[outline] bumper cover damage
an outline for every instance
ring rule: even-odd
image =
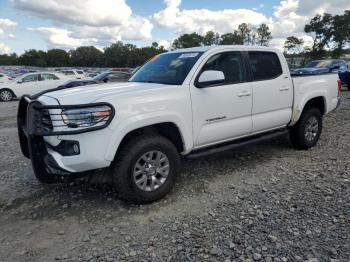
[[[38,100],[32,100],[29,96],[25,96],[20,99],[18,110],[17,119],[18,133],[21,150],[24,156],[30,159],[35,174],[39,179],[39,176],[55,176],[63,178],[66,177],[80,177],[87,174],[83,171],[73,171],[62,167],[61,160],[66,157],[77,157],[84,158],[80,154],[80,146],[79,141],[56,139],[57,137],[65,135],[69,137],[79,134],[105,128],[111,121],[112,117],[106,121],[103,125],[81,129],[70,129],[62,130],[62,128],[55,129],[55,125],[59,125],[55,122],[55,116],[51,116],[56,114],[56,119],[61,116],[55,113],[66,108],[80,108],[88,105],[76,105],[72,106],[50,105],[51,106],[42,105]],[[57,140],[60,144],[54,145],[47,142],[49,136]],[[102,103],[88,104],[90,105],[99,105]],[[60,156],[56,162],[56,156]],[[114,116],[114,108],[113,113]]]

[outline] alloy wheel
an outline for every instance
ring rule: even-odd
[[[168,157],[163,153],[159,151],[149,151],[141,156],[136,162],[133,172],[133,176],[134,182],[138,188],[144,191],[151,192],[156,190],[160,187],[166,182],[168,175],[170,171],[170,165]]]

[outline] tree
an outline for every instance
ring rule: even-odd
[[[288,36],[284,44],[284,49],[288,52],[294,54],[300,54],[304,52],[304,46],[303,48],[304,42],[305,41],[301,38],[299,38],[292,36]]]
[[[152,42],[152,43],[151,47],[157,49],[159,46],[160,45],[156,42]]]
[[[186,34],[182,35],[176,39],[174,41],[172,46],[174,49],[187,48],[193,47],[202,46],[203,42],[203,37],[200,35],[196,33],[191,33],[193,34]]]
[[[219,34],[212,31],[209,31],[204,35],[203,40],[203,45],[207,46],[218,45],[220,42],[220,38]]]
[[[337,15],[333,16],[332,26],[331,31],[332,29],[332,39],[335,43],[335,47],[332,55],[335,57],[340,57],[343,53],[344,55],[344,47],[348,44],[350,43],[350,10],[346,10],[343,15]]]
[[[17,65],[18,63],[18,58],[16,53],[13,53],[9,55],[6,54],[0,55],[0,65]]]
[[[152,46],[139,48],[134,45],[130,44],[124,44],[120,41],[119,41],[104,49],[104,65],[112,67],[135,67],[141,65],[154,56],[158,54],[167,51],[163,47],[159,47],[158,43],[154,42],[153,41]]]
[[[263,46],[268,46],[269,44],[269,42],[272,38],[272,36],[268,26],[267,25],[263,23],[257,28],[256,33],[256,41],[258,45]]]
[[[239,45],[240,44],[244,45],[254,45],[256,40],[256,36],[254,27],[251,24],[243,23],[238,26],[238,30],[237,33],[239,37],[240,41]]]
[[[122,49],[124,49],[124,44],[120,41],[116,41],[118,42],[114,43],[108,47],[107,46],[104,50],[104,64],[107,66],[115,67],[120,65],[120,64],[124,58],[122,56],[123,52],[126,52]]]
[[[76,48],[78,49],[72,50],[70,52],[71,60],[71,64],[74,66],[91,66],[95,67],[101,65],[103,60],[103,52],[93,46],[84,46],[80,47]]]
[[[19,61],[21,65],[34,66],[44,67],[47,66],[46,57],[46,52],[39,50],[32,49],[27,51],[26,51],[19,57]]]
[[[62,67],[66,66],[70,64],[70,59],[69,55],[65,50],[59,49],[52,49],[47,51],[46,58],[47,66],[56,67]]]
[[[230,33],[224,34],[222,35],[220,41],[220,45],[237,45],[242,44],[242,42],[240,36],[238,34],[237,30],[235,30],[234,33]]]
[[[313,58],[321,58],[325,56],[326,52],[325,47],[329,45],[332,38],[332,22],[333,20],[331,15],[326,13],[322,16],[317,14],[314,18],[311,19],[310,23],[305,25],[304,31],[309,34],[313,36],[313,44],[309,53],[309,55]]]

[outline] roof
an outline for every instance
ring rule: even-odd
[[[235,45],[216,45],[214,46],[204,46],[181,49],[178,49],[173,51],[169,51],[172,53],[185,52],[205,52],[211,50],[217,50],[232,49],[236,49],[255,50],[259,49],[264,50],[277,50],[277,49],[269,47],[259,46],[255,46]]]

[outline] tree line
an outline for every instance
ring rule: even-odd
[[[44,67],[64,67],[68,66],[85,67],[135,67],[141,65],[150,58],[156,55],[167,51],[163,46],[159,46],[155,41],[151,46],[145,47],[140,47],[130,44],[124,44],[121,40],[107,47],[102,51],[93,46],[82,46],[67,52],[67,51],[60,49],[51,49],[47,51],[37,50],[33,49],[25,51],[22,55],[18,56],[14,53],[9,55],[0,55],[0,65],[18,65]]]
[[[8,55],[0,55],[0,65],[21,65],[45,67],[59,67],[66,66],[89,67],[135,67],[140,65],[152,57],[156,55],[167,51],[164,47],[155,42],[150,46],[146,47],[139,47],[119,41],[107,47],[102,51],[92,46],[84,46],[68,51],[60,49],[52,49],[45,51],[32,49],[26,51],[18,57],[16,53]],[[349,53],[350,37],[350,10],[346,10],[343,14],[337,15],[326,14],[321,15],[317,15],[311,19],[309,23],[305,25],[304,30],[308,35],[312,36],[313,41],[312,46],[306,46],[304,40],[295,36],[289,36],[284,43],[284,47],[286,55],[291,57],[300,56],[310,59],[318,59],[328,57],[339,57],[346,53]],[[199,46],[222,45],[252,45],[269,46],[272,36],[270,29],[265,23],[257,27],[246,23],[241,23],[233,32],[220,35],[214,31],[210,31],[202,35],[195,32],[188,34],[184,34],[175,39],[171,45],[171,49],[187,48]]]
[[[350,10],[346,10],[342,15],[332,15],[327,13],[313,17],[309,23],[304,26],[304,32],[313,37],[312,46],[305,46],[304,40],[295,36],[291,36],[287,38],[284,44],[284,47],[288,54],[292,56],[300,56],[309,57],[315,59],[320,59],[326,57],[338,58],[347,53],[349,53],[350,37]]]
[[[135,67],[141,65],[150,58],[156,55],[168,51],[163,47],[154,41],[150,47],[138,47],[131,44],[127,44],[119,41],[107,47],[102,51],[93,46],[85,46],[79,47],[73,50],[67,51],[60,49],[52,49],[46,51],[32,49],[25,51],[22,55],[18,56],[14,53],[9,55],[0,55],[0,65],[17,65],[47,67],[62,67],[66,66],[89,67]],[[189,34],[185,34],[176,39],[171,47],[174,49],[183,48],[206,45],[231,44],[255,44],[267,46],[269,41],[272,39],[268,26],[264,24],[256,28],[249,24],[243,23],[232,33],[225,34],[221,36],[217,33],[210,31],[203,36],[196,33]]]
[[[262,24],[258,27],[255,27],[250,24],[243,23],[238,26],[238,28],[231,33],[227,33],[220,36],[219,34],[212,31],[208,31],[205,35],[201,35],[194,32],[195,33],[181,35],[179,38],[175,39],[172,45],[173,49],[186,48],[198,46],[225,45],[253,45],[268,46],[272,36],[271,32],[269,28],[266,24]]]

